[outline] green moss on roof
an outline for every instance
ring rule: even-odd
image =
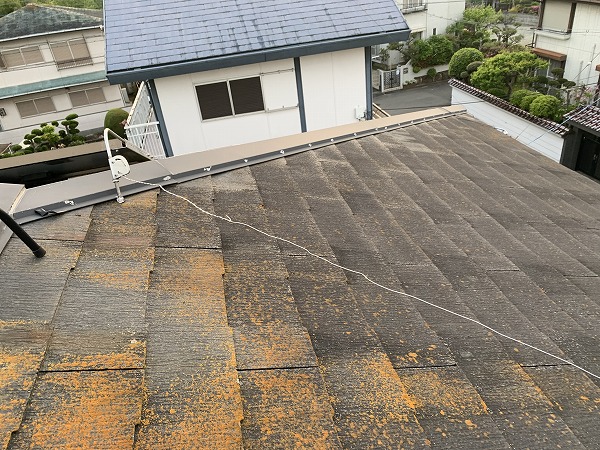
[[[0,19],[0,40],[10,40],[39,34],[60,32],[83,28],[100,26],[103,24],[102,11],[98,10],[84,9],[49,5],[29,4],[1,18]]]

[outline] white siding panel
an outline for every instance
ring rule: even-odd
[[[321,129],[356,122],[355,109],[358,105],[361,109],[366,107],[366,83],[364,63],[364,49],[360,48],[338,52],[309,56],[300,58],[307,125],[307,131]]]
[[[174,155],[190,153],[256,141],[293,134],[300,132],[300,124],[296,84],[293,69],[293,60],[289,59],[171,77],[156,79],[155,83]],[[266,111],[202,121],[195,91],[196,85],[260,75]]]

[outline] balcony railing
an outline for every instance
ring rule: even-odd
[[[166,157],[160,136],[159,123],[156,119],[153,108],[151,103],[149,91],[146,83],[141,83],[124,128],[128,139],[138,147],[147,152],[155,158],[162,159]]]
[[[401,3],[401,8],[400,8],[403,13],[407,13],[420,11],[428,9],[427,8],[427,2],[423,0],[405,0],[405,1]]]
[[[94,60],[90,57],[85,57],[87,58],[82,58],[71,60],[56,62],[56,66],[58,70],[66,69],[81,66],[88,65],[92,65]]]

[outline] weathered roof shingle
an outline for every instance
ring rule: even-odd
[[[27,37],[27,36],[73,30],[84,28],[101,27],[103,22],[101,10],[96,10],[64,7],[49,5],[33,4],[29,4],[3,17],[0,17],[0,41]]]
[[[30,224],[26,227],[49,251],[45,258],[37,261],[15,237],[0,256],[0,448],[401,448],[480,449],[541,448],[597,449],[600,414],[600,381],[570,365],[496,335],[485,328],[410,298],[380,289],[357,274],[332,266],[285,242],[273,240],[237,224],[207,216],[180,199],[156,190],[128,197],[123,206],[113,201]],[[169,188],[210,212],[241,221],[293,241],[334,262],[363,272],[378,282],[472,318],[600,374],[600,187],[596,182],[555,163],[465,114],[418,124],[183,183]]]

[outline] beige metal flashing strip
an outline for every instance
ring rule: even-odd
[[[401,115],[388,117],[257,142],[172,157],[158,161],[143,162],[131,166],[130,178],[142,181],[168,185],[265,161],[369,135],[462,113],[466,111],[463,106],[449,106],[442,108],[437,108]],[[20,201],[13,210],[13,216],[17,222],[24,223],[102,202],[116,199],[117,195],[110,170],[96,173],[42,186],[26,189]],[[125,196],[151,189],[151,187],[130,182],[121,178],[120,187]],[[4,187],[0,184],[0,192],[4,198]]]

